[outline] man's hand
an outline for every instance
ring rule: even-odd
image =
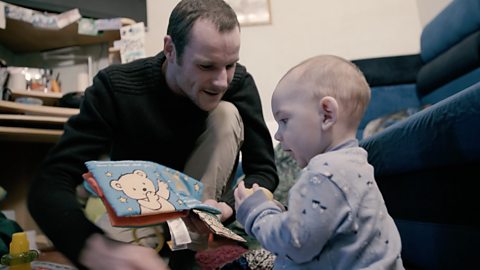
[[[204,204],[206,204],[216,208],[220,210],[221,212],[220,217],[220,221],[222,222],[226,220],[232,216],[233,214],[233,210],[229,205],[224,202],[217,202],[216,200],[210,199],[208,199],[204,201]]]
[[[87,239],[86,244],[81,253],[79,259],[80,263],[92,270],[116,269],[117,270],[150,270],[148,269],[164,270],[169,269],[167,264],[159,256],[154,249],[115,241],[99,234],[94,234]]]

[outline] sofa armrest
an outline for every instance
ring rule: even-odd
[[[360,142],[360,145],[368,151],[368,160],[374,167],[376,181],[383,195],[388,211],[394,219],[400,219],[441,224],[455,224],[480,228],[480,221],[476,215],[472,214],[480,212],[480,205],[476,199],[478,191],[475,187],[478,179],[478,169],[480,162],[480,82],[435,104],[430,107],[407,118]]]
[[[444,85],[472,71],[480,66],[480,30],[470,35],[445,51],[434,59],[425,64],[419,71],[417,77],[417,89],[419,98],[422,98]]]
[[[366,78],[370,86],[370,87],[392,85],[415,83],[418,72],[422,65],[422,62],[419,54],[415,54],[411,55],[406,55],[385,57],[371,58],[352,60],[353,63],[358,66]]]
[[[480,29],[480,2],[477,0],[454,0],[446,7],[426,25],[422,32],[420,40],[421,50],[421,57],[424,62],[429,62],[453,46],[472,33]]]
[[[433,105],[426,109],[362,141],[361,145],[369,152],[369,162],[375,166],[375,176],[391,175],[434,168],[443,166],[476,162],[480,163],[480,145],[478,141],[480,137],[480,82]]]

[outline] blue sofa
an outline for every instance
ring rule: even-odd
[[[404,261],[408,269],[467,269],[476,268],[480,239],[480,204],[477,199],[476,181],[480,160],[480,0],[454,0],[423,29],[421,36],[421,49],[420,54],[379,58],[353,60],[364,73],[372,88],[372,100],[357,134],[362,146],[369,152],[369,161],[375,168],[375,175],[390,213],[397,223],[402,239]],[[387,127],[379,132],[364,138],[364,129],[374,120],[408,108],[416,108],[421,110]]]

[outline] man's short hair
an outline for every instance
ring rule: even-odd
[[[181,60],[185,46],[189,43],[191,29],[196,21],[200,19],[205,19],[211,21],[216,25],[219,32],[225,32],[233,30],[236,27],[240,27],[236,14],[232,8],[227,3],[222,0],[181,0],[176,6],[171,13],[167,30],[167,34],[172,38],[177,54],[177,60]]]

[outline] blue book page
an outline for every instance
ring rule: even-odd
[[[214,214],[220,214],[219,209],[204,204],[200,201],[203,190],[203,184],[199,181],[183,173],[168,167],[149,161],[123,160],[125,161],[89,161],[85,163],[88,169],[95,179],[98,186],[117,216],[122,217],[168,213],[193,209],[199,209]],[[87,190],[93,190],[86,184]]]

